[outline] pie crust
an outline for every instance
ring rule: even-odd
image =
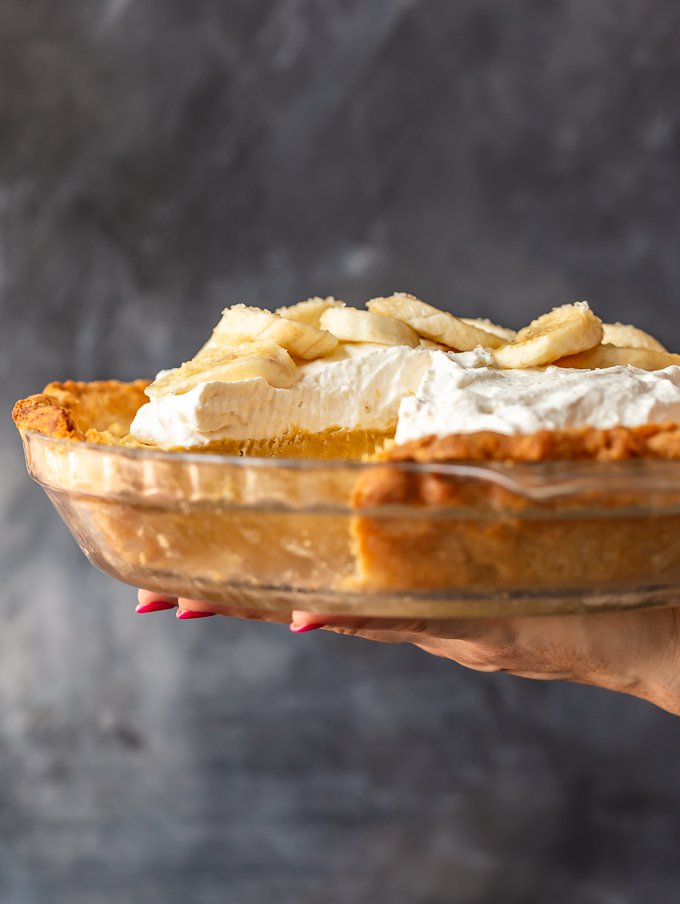
[[[354,523],[358,580],[362,587],[384,590],[407,586],[433,590],[448,588],[529,588],[601,585],[667,583],[680,578],[680,491],[663,489],[640,497],[629,472],[615,492],[599,490],[597,476],[608,477],[617,464],[636,461],[635,468],[650,469],[654,460],[680,459],[680,426],[671,424],[600,430],[590,428],[540,432],[523,437],[486,433],[430,438],[391,448],[379,456],[385,465],[359,477],[352,502],[361,513]],[[435,468],[404,470],[404,464],[445,465],[455,463],[502,465],[504,477],[512,479],[513,468],[526,477],[528,467],[554,470],[562,462],[587,462],[589,480],[584,490],[540,499],[505,482],[449,474]],[[371,509],[388,506],[408,514],[373,518]],[[420,508],[423,517],[411,516]]]
[[[49,383],[42,392],[17,401],[13,409],[13,418],[16,425],[21,431],[29,430],[53,437],[109,444],[129,443],[129,428],[138,408],[147,401],[144,391],[150,381],[140,379],[132,382],[108,381],[80,382],[73,381]]]

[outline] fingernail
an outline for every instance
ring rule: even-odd
[[[138,603],[134,610],[138,614],[144,614],[176,608],[176,602],[172,602],[159,600],[143,603]]]
[[[184,610],[178,609],[176,616],[177,619],[184,620],[214,616],[216,613],[208,611],[204,611]]]
[[[295,625],[291,624],[289,629],[294,633],[304,633],[310,631],[319,629],[324,627],[324,624],[308,624],[300,626]]]

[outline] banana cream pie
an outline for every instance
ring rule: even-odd
[[[680,579],[680,518],[677,499],[665,500],[667,514],[645,520],[626,513],[643,503],[623,493],[606,501],[606,516],[590,514],[588,493],[563,516],[554,498],[546,504],[489,480],[464,480],[446,473],[446,464],[483,462],[508,468],[562,461],[591,462],[594,470],[625,460],[680,459],[680,357],[634,326],[603,323],[584,301],[555,308],[516,333],[485,319],[460,318],[404,293],[369,300],[361,311],[333,298],[315,298],[271,312],[238,304],[226,309],[207,342],[191,360],[159,374],[153,382],[56,383],[15,405],[14,416],[18,428],[76,441],[141,448],[287,458],[365,459],[377,463],[358,476],[350,502],[356,514],[348,542],[354,564],[353,587],[392,590],[570,585],[576,565],[596,582]],[[143,563],[167,562],[168,548],[203,562],[199,549],[210,549],[210,564],[220,555],[222,531],[231,532],[229,556],[236,555],[234,514],[191,512],[172,519],[144,508],[132,539],[130,519],[97,512],[91,517],[108,520],[101,530],[118,535],[120,556],[144,534]],[[251,535],[259,538],[248,555],[259,562],[261,534],[250,521],[239,554],[244,562]],[[407,514],[387,518],[375,512],[387,505]],[[426,513],[415,522],[412,513],[415,506]]]

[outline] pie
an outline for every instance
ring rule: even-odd
[[[187,574],[195,595],[214,596],[221,580],[247,585],[255,574],[263,584],[329,587],[344,591],[506,593],[589,587],[667,586],[680,581],[680,489],[664,477],[680,457],[680,358],[637,327],[602,323],[584,302],[555,309],[517,333],[483,320],[457,318],[402,293],[369,301],[362,311],[331,298],[315,298],[272,313],[238,305],[226,310],[210,338],[192,360],[153,380],[50,383],[41,393],[17,402],[12,416],[28,441],[37,434],[64,441],[36,449],[54,498],[77,493],[102,554],[99,565],[132,583],[160,584],[168,591],[187,592],[178,574]],[[367,461],[365,468],[328,471],[321,493],[328,493],[329,512],[306,509],[293,520],[284,507],[314,496],[322,470],[280,469],[275,490],[253,464],[247,499],[237,478],[238,461],[248,456]],[[180,451],[225,456],[191,472],[209,506],[189,504]],[[76,461],[64,452],[104,446],[129,449],[118,467],[92,454]],[[264,515],[253,502],[273,495],[282,509]],[[334,515],[330,503],[346,505],[350,514]],[[174,499],[173,507],[150,504],[153,499]],[[144,453],[166,450],[161,460]]]

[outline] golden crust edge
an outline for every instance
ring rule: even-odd
[[[511,464],[585,461],[605,463],[639,460],[680,460],[680,425],[672,423],[646,425],[633,428],[617,427],[604,430],[593,428],[575,428],[551,431],[541,431],[527,435],[506,435],[487,432],[424,438],[401,445],[393,444],[374,457],[373,461],[382,466],[371,469],[360,476],[354,489],[352,504],[358,510],[386,504],[399,505],[461,504],[461,482],[425,472],[408,472],[395,466],[406,463],[426,464],[483,463]],[[501,497],[506,501],[513,495],[499,487],[487,486],[474,489],[473,495],[483,497]]]
[[[537,431],[531,434],[509,435],[483,431],[467,434],[454,434],[444,437],[430,436],[399,445],[392,444],[377,456],[380,461],[405,462],[488,461],[511,462],[594,460],[605,461],[625,460],[637,458],[680,458],[680,424],[672,422],[641,425],[637,427],[616,427],[605,429],[587,427]]]
[[[147,401],[144,391],[151,381],[140,379],[128,382],[115,380],[97,381],[78,381],[50,382],[43,391],[17,401],[13,407],[12,415],[14,423],[20,432],[32,431],[55,438],[106,443],[116,442],[121,436],[128,432],[130,423],[139,407]]]

